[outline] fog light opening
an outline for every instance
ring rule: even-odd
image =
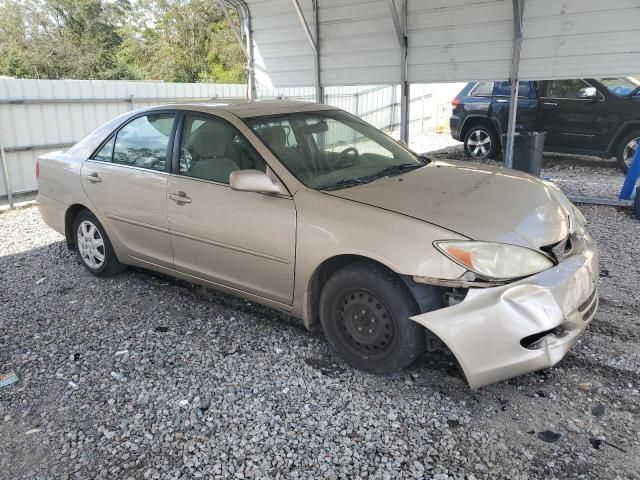
[[[552,329],[548,330],[531,335],[524,338],[519,343],[525,348],[531,350],[538,350],[542,348],[544,344],[544,338],[551,335],[557,338],[562,338],[568,334],[564,327],[559,326]]]

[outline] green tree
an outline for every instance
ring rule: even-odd
[[[212,0],[81,0],[0,0],[0,74],[24,78],[131,79],[148,79],[178,82],[243,82],[245,77],[244,56],[222,12]]]

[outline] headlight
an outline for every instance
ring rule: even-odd
[[[453,240],[433,242],[439,251],[456,263],[488,280],[506,280],[524,277],[546,270],[554,265],[550,259],[541,253],[527,248],[506,244],[476,241],[458,241]]]

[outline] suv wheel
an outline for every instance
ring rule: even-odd
[[[498,138],[494,131],[489,127],[482,125],[478,125],[470,128],[464,138],[464,146],[465,152],[468,157],[484,161],[495,158],[498,156],[499,149],[500,147]]]
[[[636,151],[638,143],[640,139],[640,131],[634,131],[624,137],[619,144],[616,153],[616,158],[621,171],[626,174],[628,171]]]
[[[320,299],[320,317],[324,332],[334,350],[352,366],[371,373],[382,374],[396,372],[410,365],[425,349],[425,333],[423,327],[408,318],[419,313],[415,301],[399,278],[379,266],[366,263],[355,263],[336,272],[327,282],[322,291]]]

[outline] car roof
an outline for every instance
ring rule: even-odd
[[[221,111],[227,111],[241,118],[245,118],[301,112],[325,110],[336,110],[337,108],[328,105],[308,102],[274,99],[267,100],[225,100],[202,103],[184,103],[159,106],[138,110],[141,111],[172,108],[171,109],[187,110],[208,113],[215,113]]]

